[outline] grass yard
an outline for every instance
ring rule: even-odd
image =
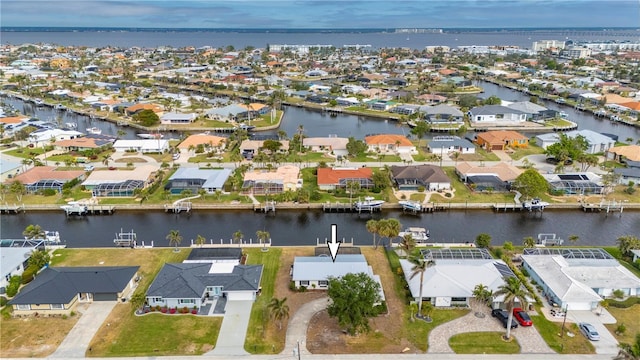
[[[520,352],[520,346],[515,338],[510,341],[503,341],[503,332],[471,332],[467,333],[456,334],[449,339],[449,344],[456,354],[515,354]]]
[[[284,347],[284,333],[278,329],[274,322],[269,317],[268,304],[274,295],[274,290],[276,278],[281,262],[282,249],[278,248],[270,248],[265,252],[258,248],[251,248],[244,251],[248,254],[247,261],[248,265],[263,264],[263,270],[261,283],[262,289],[261,293],[253,305],[249,322],[245,344],[245,350],[252,353],[267,353],[280,352]],[[286,325],[282,327],[285,329]]]
[[[472,192],[465,184],[461,182],[453,167],[444,167],[443,169],[447,175],[451,180],[451,184],[455,191],[455,195],[450,201],[456,203],[462,203],[466,202],[475,203],[513,203],[514,194],[510,193],[492,193]]]
[[[530,144],[529,145],[529,146],[523,148],[519,148],[515,149],[513,153],[508,153],[510,157],[514,160],[519,160],[527,156],[537,154],[543,154],[545,150],[541,147]]]
[[[620,343],[625,343],[630,344],[634,343],[636,334],[640,334],[640,304],[637,304],[628,308],[617,308],[610,306],[607,310],[614,316],[617,322],[616,324],[607,324],[605,325]],[[625,324],[626,330],[622,335],[616,335],[616,329],[621,324]]]
[[[531,317],[534,325],[542,337],[551,349],[561,354],[591,354],[595,353],[595,348],[580,332],[576,324],[572,323],[567,323],[565,326],[565,332],[571,332],[576,336],[570,337],[565,334],[564,337],[560,337],[562,330],[562,323],[549,321],[542,315],[532,315]]]
[[[45,317],[11,318],[8,311],[6,314],[4,309],[0,325],[0,339],[2,339],[1,352],[1,358],[8,358],[46,357],[53,353],[79,319],[77,315],[66,318],[58,317]],[[55,331],[47,331],[50,329],[55,329]]]

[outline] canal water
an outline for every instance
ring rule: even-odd
[[[194,211],[190,214],[170,214],[159,211],[117,211],[112,215],[77,217],[67,217],[61,210],[53,212],[31,212],[15,215],[1,215],[0,220],[0,238],[21,238],[22,231],[30,224],[39,224],[43,229],[59,231],[68,247],[111,247],[116,232],[135,230],[139,240],[149,244],[152,240],[155,246],[169,246],[166,237],[170,230],[179,230],[184,239],[181,245],[186,246],[199,235],[218,243],[224,238],[227,243],[236,230],[241,230],[246,238],[254,238],[257,230],[269,231],[275,246],[314,245],[318,238],[323,239],[329,237],[331,224],[338,225],[338,237],[352,241],[357,245],[370,245],[373,241],[372,235],[365,230],[367,220],[393,217],[398,219],[404,227],[415,226],[429,229],[433,242],[472,242],[479,233],[489,233],[493,239],[492,244],[503,244],[506,240],[520,245],[524,237],[531,236],[535,238],[540,233],[554,233],[565,239],[574,234],[580,236],[577,245],[614,245],[617,238],[624,235],[640,236],[640,212],[609,213],[584,213],[578,210],[566,211],[546,211],[542,213],[517,212],[499,213],[488,210],[460,210],[418,215],[408,215],[396,210],[373,214],[326,213],[310,210],[290,211],[279,210],[274,214],[255,213],[250,210],[240,211]]]

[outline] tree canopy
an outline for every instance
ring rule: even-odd
[[[139,123],[144,126],[153,126],[159,123],[160,120],[158,115],[154,112],[152,110],[146,109],[139,112],[132,117],[134,121],[138,122]]]
[[[585,137],[580,135],[574,137],[570,137],[565,134],[559,134],[559,142],[548,146],[545,151],[546,155],[554,158],[561,163],[569,159],[578,160],[583,156],[589,145]]]
[[[481,233],[475,238],[475,243],[478,248],[487,248],[490,246],[491,240],[492,239],[490,234],[486,233]]]
[[[353,137],[349,137],[348,142],[346,147],[349,155],[352,156],[357,156],[366,152],[367,148],[368,148],[364,141],[356,139]]]
[[[521,174],[516,178],[511,188],[513,188],[521,193],[523,197],[528,198],[538,197],[546,193],[548,189],[548,184],[545,178],[539,173],[534,169],[527,169]]]
[[[341,277],[329,279],[328,297],[333,301],[328,307],[328,312],[331,317],[336,317],[340,326],[345,327],[347,332],[352,336],[360,332],[368,332],[370,328],[368,319],[378,315],[380,310],[375,306],[381,302],[380,289],[380,285],[365,273],[349,273]]]

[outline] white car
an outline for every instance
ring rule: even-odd
[[[87,165],[84,167],[84,171],[89,172],[94,170],[94,166],[92,165]]]
[[[578,326],[580,330],[589,340],[593,341],[597,341],[600,339],[599,334],[593,325],[592,325],[588,323],[579,323]]]

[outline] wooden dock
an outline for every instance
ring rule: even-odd
[[[276,202],[274,201],[268,201],[263,204],[260,203],[254,204],[254,211],[257,212],[262,212],[266,213],[271,212],[275,213],[276,209]]]
[[[324,212],[336,212],[338,213],[343,212],[352,212],[353,210],[353,205],[349,203],[338,203],[340,202],[333,203],[329,203],[331,202],[323,204],[322,208]]]
[[[492,209],[497,212],[501,212],[514,211],[512,212],[518,211],[522,211],[526,209],[520,204],[510,203],[504,203],[500,204],[493,204]]]
[[[14,205],[2,204],[4,205],[0,205],[0,214],[17,214],[20,212],[25,212],[25,209],[23,205],[12,204]]]
[[[170,204],[165,204],[164,206],[165,212],[169,212],[178,214],[179,213],[183,212],[183,211],[188,213],[191,211],[192,207],[192,202],[188,201],[179,201],[169,205]]]

